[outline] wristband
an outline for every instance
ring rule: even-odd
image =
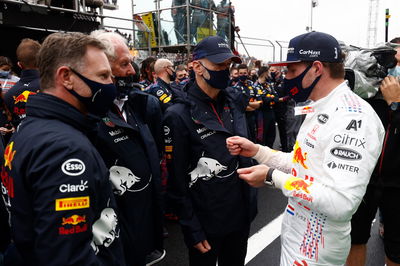
[[[267,186],[272,186],[273,188],[274,184],[273,179],[272,180],[272,175],[275,169],[273,168],[269,168],[269,169],[264,180],[264,184],[269,185]]]

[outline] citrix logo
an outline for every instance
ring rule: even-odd
[[[365,149],[365,145],[366,143],[365,138],[361,139],[349,136],[348,134],[342,134],[344,135],[338,134],[336,135],[335,135],[333,140],[334,140],[335,143],[339,143],[356,147],[361,147]]]

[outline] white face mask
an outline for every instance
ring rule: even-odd
[[[400,66],[397,66],[388,70],[388,75],[396,77],[400,77]]]

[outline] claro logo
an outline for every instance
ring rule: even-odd
[[[85,165],[81,160],[77,159],[69,159],[62,164],[61,169],[66,175],[75,176],[81,175],[85,170]]]
[[[353,150],[345,148],[334,148],[330,150],[330,151],[332,155],[338,158],[348,160],[361,160],[362,158],[361,154]]]

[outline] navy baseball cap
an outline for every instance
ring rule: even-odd
[[[280,62],[275,62],[268,64],[271,66],[285,66],[291,63],[306,62],[311,62],[316,61],[338,63],[343,62],[340,45],[336,39],[332,36],[328,34],[320,32],[310,32],[305,34],[300,35],[290,40],[287,55],[287,60]]]
[[[228,59],[232,59],[236,63],[242,63],[241,59],[237,56],[233,54],[229,46],[224,39],[218,36],[209,36],[204,39],[197,44],[193,51],[193,60],[197,60],[200,59],[205,58],[216,64],[222,63]]]

